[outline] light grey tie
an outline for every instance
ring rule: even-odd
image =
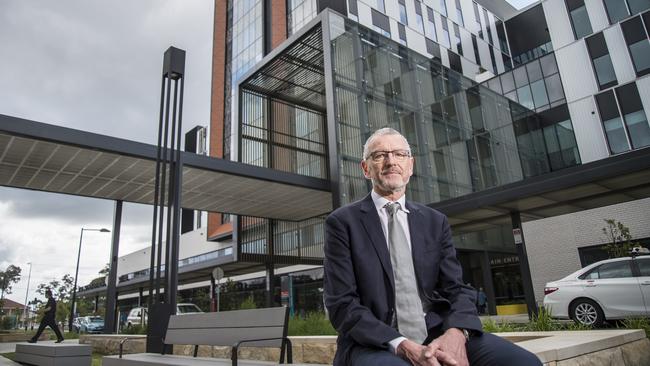
[[[421,344],[426,339],[427,333],[425,321],[423,315],[423,309],[422,302],[419,296],[413,263],[412,255],[408,243],[405,230],[397,219],[397,213],[401,207],[399,202],[389,203],[385,206],[388,211],[388,232],[391,262],[393,270],[395,285],[395,300],[398,329],[402,335]]]

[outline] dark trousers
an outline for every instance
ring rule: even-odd
[[[64,338],[56,323],[55,319],[51,317],[44,317],[41,321],[38,329],[36,333],[32,338],[32,340],[37,341],[40,336],[44,330],[46,326],[48,326],[54,331],[56,335],[58,340],[62,340]]]
[[[472,366],[542,366],[541,361],[532,353],[500,337],[487,333],[477,336],[471,337],[466,346],[469,364]],[[390,350],[384,350],[359,346],[353,348],[350,357],[350,366],[410,366],[409,362],[392,353]]]

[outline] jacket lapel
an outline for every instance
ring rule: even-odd
[[[361,203],[361,221],[367,234],[370,238],[372,243],[381,263],[382,267],[389,278],[391,286],[394,292],[394,278],[387,243],[381,227],[381,222],[370,193]]]

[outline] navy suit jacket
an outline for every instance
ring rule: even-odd
[[[372,198],[370,194],[362,200],[337,209],[327,217],[325,231],[324,298],[331,322],[339,334],[334,365],[346,365],[351,348],[357,345],[388,349],[388,342],[402,335],[396,330],[394,278],[387,243],[381,227],[381,222]],[[451,240],[451,232],[446,216],[431,208],[414,202],[406,201],[414,267],[419,289],[429,305],[424,318],[430,334],[454,327],[481,331],[481,324],[477,314],[472,293],[463,287],[461,267]]]

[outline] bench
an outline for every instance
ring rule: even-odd
[[[15,353],[15,361],[28,364],[42,366],[90,366],[92,361],[92,347],[87,345],[68,343],[43,342],[34,344],[24,343],[20,343],[16,344]]]
[[[241,366],[264,365],[277,365],[277,363],[246,360],[239,363],[238,356],[239,348],[243,345],[247,347],[269,347],[280,348],[280,363],[284,363],[285,354],[288,362],[292,363],[291,344],[287,336],[288,314],[288,307],[271,308],[177,315],[171,315],[165,337],[162,341],[163,345],[194,345],[194,356],[185,356],[153,353],[123,354],[123,345],[128,339],[121,340],[119,354],[103,357],[102,366],[184,365],[204,365],[208,366],[223,365]],[[231,347],[231,360],[214,358],[197,357],[199,345],[220,346],[226,346]]]

